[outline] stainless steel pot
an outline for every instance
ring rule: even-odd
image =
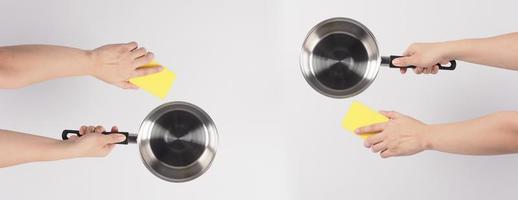
[[[192,104],[184,102],[171,102],[162,105],[151,111],[143,121],[139,129],[138,135],[125,132],[105,132],[102,134],[122,134],[126,136],[126,140],[119,144],[137,143],[139,147],[141,157],[144,164],[154,175],[164,180],[172,182],[185,182],[196,178],[203,174],[210,166],[216,154],[218,138],[217,130],[214,123],[207,113],[200,108]],[[67,140],[70,133],[79,136],[79,130],[64,130],[62,134],[63,140]]]
[[[375,37],[366,26],[357,21],[347,18],[331,18],[318,24],[310,30],[304,41],[300,58],[300,66],[304,77],[311,87],[323,95],[334,98],[345,98],[357,95],[366,89],[373,81],[376,77],[380,66],[388,66],[392,68],[402,68],[397,66],[392,65],[392,60],[400,56],[381,57]],[[452,60],[449,67],[438,64],[440,70],[454,70],[456,66],[456,62]],[[407,66],[404,68],[415,68],[415,66]]]

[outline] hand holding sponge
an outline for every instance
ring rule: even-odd
[[[129,80],[131,83],[136,85],[145,91],[151,94],[160,98],[160,99],[164,99],[167,95],[171,88],[173,83],[177,76],[171,71],[165,67],[163,67],[163,70],[157,73],[144,76],[140,77],[133,78]],[[153,62],[140,67],[149,67],[162,66],[155,61],[151,61]]]
[[[376,111],[357,101],[353,101],[346,115],[342,121],[342,127],[351,132],[354,133],[355,130],[361,127],[377,123],[381,123],[390,120],[385,116]],[[363,139],[365,139],[372,135],[376,133],[372,133],[370,134],[366,134],[358,135]]]

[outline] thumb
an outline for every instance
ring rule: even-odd
[[[392,61],[392,64],[396,66],[403,67],[407,66],[414,65],[413,62],[414,64],[414,58],[411,56],[406,56],[408,57],[403,57],[397,58]]]
[[[126,139],[125,135],[119,134],[108,134],[110,135],[105,135],[105,142],[109,144],[113,144],[125,141]]]

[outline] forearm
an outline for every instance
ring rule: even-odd
[[[60,77],[85,75],[89,74],[94,62],[89,51],[66,47],[47,45],[21,45],[17,46],[0,47],[0,88],[19,88],[34,83],[46,80]]]
[[[443,43],[445,51],[445,57],[452,60],[462,60],[468,62],[509,69],[514,70],[518,70],[518,32],[492,37],[476,39],[470,39],[445,42]]]
[[[518,153],[518,112],[500,112],[476,119],[458,123],[431,125],[428,132],[425,137],[428,149],[452,153],[474,155],[491,155],[513,153]]]
[[[24,163],[40,161],[47,161],[71,158],[75,157],[74,153],[68,143],[60,140],[44,137],[22,133],[4,130],[0,130],[0,168]]]

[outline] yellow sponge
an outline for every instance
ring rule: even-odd
[[[354,133],[354,131],[358,128],[372,124],[385,122],[389,120],[388,118],[376,111],[357,101],[353,101],[347,113],[342,121],[342,127],[349,131]],[[366,139],[371,135],[376,134],[374,133],[365,134],[359,135],[362,139]]]
[[[145,91],[151,94],[160,98],[160,99],[164,99],[167,95],[170,90],[175,79],[176,79],[176,75],[165,67],[164,66],[161,72],[140,77],[133,78],[128,81],[136,85]],[[151,61],[153,62],[140,67],[149,67],[162,66],[155,61]]]

